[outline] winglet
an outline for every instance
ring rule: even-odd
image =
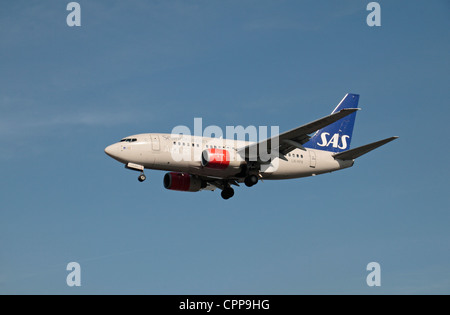
[[[357,158],[375,149],[396,139],[400,137],[395,136],[386,139],[375,142],[359,147],[350,150],[335,154],[332,156],[336,159],[345,160],[352,160]]]

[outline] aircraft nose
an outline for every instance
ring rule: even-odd
[[[113,145],[111,145],[107,147],[106,146],[105,150],[104,150],[107,155],[111,157],[114,157],[114,152],[118,149]]]

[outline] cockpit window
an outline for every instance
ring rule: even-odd
[[[135,138],[127,138],[120,140],[120,142],[135,142],[138,140]]]

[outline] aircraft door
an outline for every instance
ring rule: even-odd
[[[151,136],[152,146],[152,150],[155,151],[159,151],[160,149],[160,142],[159,135],[152,134]]]
[[[314,151],[310,150],[309,149],[310,159],[310,166],[311,168],[315,168],[316,166],[316,155]]]

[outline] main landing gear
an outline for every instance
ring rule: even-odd
[[[221,193],[222,198],[226,200],[232,198],[234,195],[234,189],[232,188],[231,187],[229,183],[226,183],[220,188],[224,188],[223,189]],[[259,180],[258,176],[254,174],[249,174],[244,180],[244,182],[247,187],[251,187],[257,184]]]
[[[258,182],[258,177],[256,175],[252,174],[252,175],[247,176],[244,181],[244,182],[247,187],[251,187],[257,184]]]
[[[229,199],[234,196],[234,189],[230,187],[228,187],[223,190],[222,190],[221,194],[222,198],[226,200]]]

